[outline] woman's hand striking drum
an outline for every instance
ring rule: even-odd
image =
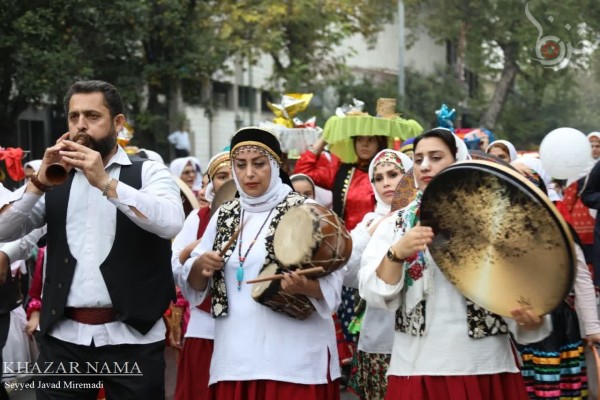
[[[513,319],[517,322],[520,328],[527,330],[534,330],[538,329],[542,326],[544,321],[543,318],[535,314],[532,307],[528,306],[524,306],[510,311]]]

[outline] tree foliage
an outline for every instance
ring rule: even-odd
[[[485,104],[470,104],[481,112],[480,124],[493,129],[500,120],[505,105],[509,108],[532,106],[543,107],[542,99],[531,98],[524,102],[524,95],[538,96],[544,94],[544,88],[552,86],[560,87],[569,83],[562,68],[580,70],[588,69],[590,65],[589,53],[599,38],[600,26],[600,3],[593,1],[566,0],[561,2],[545,0],[535,0],[520,3],[504,0],[406,0],[408,20],[412,25],[424,24],[431,35],[439,40],[447,40],[464,45],[465,62],[468,69],[495,82]],[[540,119],[540,108],[511,113],[521,122],[530,110]],[[569,56],[568,46],[584,51],[576,51]],[[564,60],[551,68],[549,61]],[[505,121],[497,126],[515,126]],[[464,102],[468,105],[470,100],[465,97]],[[518,129],[512,133],[522,134]]]
[[[273,86],[283,90],[300,88],[304,83],[342,68],[344,58],[333,51],[346,37],[358,33],[371,36],[393,16],[396,0],[299,0],[295,1],[251,0],[0,0],[0,135],[3,145],[15,145],[17,117],[29,104],[50,103],[58,110],[65,91],[72,82],[79,79],[102,79],[114,83],[121,91],[136,129],[135,141],[141,146],[164,147],[170,121],[181,119],[177,97],[181,97],[181,88],[203,87],[202,105],[210,111],[212,106],[207,88],[215,71],[227,72],[226,61],[235,55],[254,63],[261,54],[269,54],[274,60]],[[62,132],[52,132],[55,137]]]

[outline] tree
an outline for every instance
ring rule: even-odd
[[[129,104],[136,101],[136,94],[141,84],[138,65],[132,61],[136,56],[135,44],[140,38],[140,32],[130,16],[142,11],[126,0],[114,0],[110,3],[104,1],[58,0],[52,2],[5,0],[0,10],[0,117],[0,134],[8,145],[15,143],[16,122],[19,115],[29,104],[49,103],[57,105],[56,109],[61,109],[62,97],[71,82],[77,79],[92,78],[110,80],[120,88],[125,101]],[[57,137],[64,132],[53,132]]]
[[[232,44],[236,52],[244,59],[255,62],[260,54],[270,54],[274,63],[272,81],[275,87],[288,91],[300,90],[316,79],[324,79],[334,76],[344,69],[345,56],[353,50],[347,49],[346,54],[337,52],[344,39],[355,34],[362,34],[368,39],[372,39],[385,23],[392,20],[397,4],[397,0],[335,0],[327,1],[305,0],[270,0],[266,1],[246,0],[221,1],[223,14],[230,16],[226,21],[231,32]]]
[[[531,71],[555,65],[550,71],[554,71],[570,62],[569,68],[585,68],[588,60],[584,54],[574,55],[567,61],[567,52],[569,44],[592,43],[596,41],[600,27],[597,16],[600,12],[600,4],[592,1],[567,0],[562,2],[532,1],[517,6],[512,2],[497,0],[471,1],[467,0],[406,0],[408,20],[412,25],[422,24],[427,27],[431,35],[440,40],[447,40],[455,42],[462,37],[467,68],[479,74],[490,76],[496,80],[491,98],[483,107],[480,122],[482,126],[493,129],[514,86],[518,76],[526,76]]]

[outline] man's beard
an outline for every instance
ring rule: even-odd
[[[86,135],[89,140],[89,144],[86,146],[91,149],[100,153],[100,154],[103,159],[107,157],[111,153],[115,147],[117,142],[117,133],[114,125],[111,125],[109,135],[101,139],[96,139],[84,132],[79,133],[85,135]]]

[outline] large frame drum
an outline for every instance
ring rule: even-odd
[[[504,316],[511,316],[511,311],[521,306],[530,306],[537,315],[549,313],[564,300],[572,286],[576,261],[572,237],[565,221],[545,194],[520,174],[512,169],[490,161],[466,161],[453,164],[438,174],[429,184],[423,195],[420,211],[421,225],[432,227],[435,235],[429,249],[434,259],[447,278],[466,297],[488,310]]]

